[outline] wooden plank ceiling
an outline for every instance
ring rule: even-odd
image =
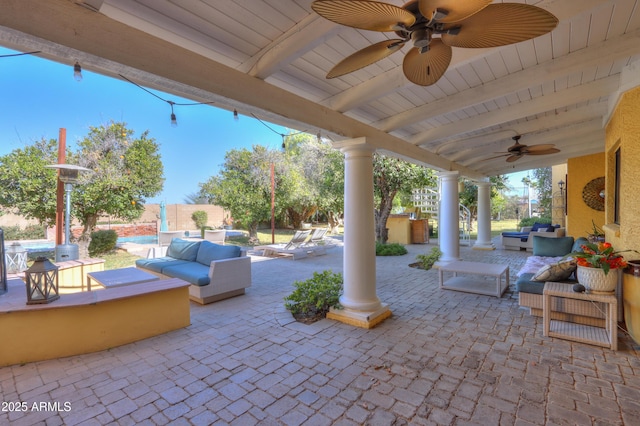
[[[424,87],[410,83],[402,74],[402,61],[410,46],[366,68],[329,81],[324,76],[341,59],[373,43],[395,37],[393,33],[358,30],[331,23],[312,12],[310,0],[49,0],[47,7],[35,0],[4,0],[0,17],[0,44],[22,50],[42,49],[44,56],[70,64],[80,59],[85,68],[110,75],[124,74],[149,87],[161,89],[196,100],[215,100],[215,105],[312,133],[318,132],[336,141],[348,137],[365,136],[382,150],[443,170],[459,170],[465,175],[477,178],[563,163],[569,158],[604,151],[604,121],[620,87],[621,71],[640,58],[640,6],[637,0],[531,0],[525,2],[551,11],[561,22],[552,33],[513,45],[488,49],[453,48],[453,59],[446,73],[435,85]],[[112,38],[104,35],[121,33],[117,25],[129,27],[132,50],[137,39],[160,40],[165,45],[166,67],[176,66],[189,58],[183,75],[153,67],[122,53],[126,46],[107,48]],[[515,134],[522,135],[521,144],[554,144],[560,153],[542,156],[527,156],[508,164],[503,157],[491,159],[512,145]],[[90,27],[102,29],[102,42],[91,41]],[[209,82],[196,79],[203,66],[212,72]],[[391,4],[402,7],[403,1],[389,0]],[[136,52],[141,57],[153,49]],[[38,24],[38,13],[42,14],[43,23]],[[52,22],[50,30],[44,19]]]

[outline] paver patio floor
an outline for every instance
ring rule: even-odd
[[[192,304],[192,325],[184,329],[103,352],[0,368],[0,390],[3,402],[0,424],[23,425],[180,424],[285,425],[437,425],[638,424],[640,417],[640,358],[637,346],[621,331],[618,351],[542,336],[543,322],[519,308],[512,288],[501,298],[438,289],[437,272],[408,267],[418,253],[427,253],[431,245],[411,245],[409,256],[376,258],[378,297],[390,306],[394,316],[369,331],[325,319],[310,326],[294,322],[283,306],[283,297],[291,292],[293,281],[309,278],[315,270],[342,270],[342,247],[334,247],[326,255],[298,260],[253,258],[253,284],[246,295],[204,306]],[[462,246],[461,257],[465,260],[510,264],[512,282],[528,254],[514,251],[476,251]],[[8,411],[10,402],[27,402],[28,411]],[[50,403],[41,411],[32,409],[34,403]]]

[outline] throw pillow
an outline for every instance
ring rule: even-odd
[[[549,225],[548,224],[544,224],[538,223],[537,222],[532,225],[531,232],[536,232],[542,229],[542,230],[546,229]]]
[[[587,238],[583,237],[578,237],[575,241],[571,251],[574,252],[583,252],[583,250],[581,246],[586,244],[589,242]]]
[[[212,261],[216,260],[240,257],[241,251],[240,246],[229,245],[225,246],[206,241],[202,241],[197,254],[196,261],[204,265],[209,266]]]
[[[538,236],[533,235],[533,256],[539,256],[554,257],[563,256],[571,252],[574,242],[574,237],[561,237],[557,238]]]
[[[549,281],[563,281],[568,279],[577,268],[576,260],[572,259],[568,259],[550,265],[546,265],[536,272],[531,280],[544,282]]]
[[[198,251],[199,247],[201,243],[199,242],[188,241],[180,239],[173,238],[167,250],[167,256],[177,259],[189,261],[195,261]]]

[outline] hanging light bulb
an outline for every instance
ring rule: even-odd
[[[235,108],[233,112],[234,119],[235,121],[239,121],[239,115],[237,110]]]
[[[76,61],[76,62],[74,65],[74,78],[77,82],[81,82],[83,78],[82,73],[82,69],[80,64]]]
[[[177,119],[173,109],[174,103],[175,102],[170,101],[166,101],[170,104],[171,108],[171,127],[177,127],[178,123],[177,124]]]

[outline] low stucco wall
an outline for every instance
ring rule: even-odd
[[[94,352],[111,348],[161,334],[190,325],[189,283],[174,279],[65,295],[48,305],[27,305],[22,280],[10,280],[8,292],[0,297],[0,327],[4,344],[0,345],[0,367]]]

